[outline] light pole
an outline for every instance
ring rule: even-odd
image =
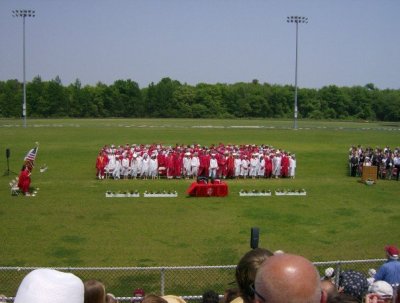
[[[23,9],[25,10],[13,10],[12,12],[12,16],[15,17],[22,17],[23,21],[23,98],[22,113],[24,121],[24,127],[26,127],[26,120],[27,116],[26,107],[26,74],[25,53],[25,18],[28,17],[35,17],[35,10],[27,10]]]
[[[298,114],[297,97],[297,92],[298,90],[297,85],[297,81],[298,61],[298,27],[299,23],[308,23],[308,19],[307,17],[295,16],[288,16],[287,18],[287,22],[290,23],[295,23],[296,25],[296,50],[295,71],[295,86],[294,107],[294,129],[297,129],[297,118]]]

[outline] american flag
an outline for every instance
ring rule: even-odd
[[[29,150],[29,151],[26,156],[25,155],[24,161],[35,161],[37,153],[38,147],[36,147]]]

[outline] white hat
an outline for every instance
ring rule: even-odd
[[[84,285],[81,279],[71,273],[66,273],[51,269],[36,269],[26,275],[19,287],[14,302],[17,303],[55,303],[53,302],[62,303],[84,303]]]
[[[388,282],[384,281],[375,281],[370,287],[369,285],[368,292],[371,293],[376,293],[381,296],[393,296],[393,288]]]
[[[325,276],[331,278],[329,277],[333,277],[335,271],[334,270],[332,267],[329,267],[325,269]]]

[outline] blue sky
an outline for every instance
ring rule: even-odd
[[[109,85],[119,79],[131,79],[143,87],[167,77],[189,84],[250,82],[254,79],[273,84],[294,84],[295,56],[295,25],[286,23],[286,17],[292,15],[307,16],[310,23],[299,25],[298,87],[319,88],[326,85],[351,86],[373,83],[380,89],[391,88],[400,89],[400,0],[394,0],[177,0],[0,0],[0,80],[17,79],[22,80],[22,18],[13,18],[11,10],[16,9],[36,9],[36,18],[26,18],[26,60],[27,82],[37,75],[47,81],[59,76],[65,86],[79,78],[83,84],[93,85],[100,81]]]

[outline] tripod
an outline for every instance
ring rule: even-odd
[[[9,163],[10,154],[10,150],[8,147],[6,150],[7,166],[7,168],[3,175],[3,176],[10,175],[10,173],[15,174],[13,175],[17,175],[17,173],[13,171],[10,170]]]

